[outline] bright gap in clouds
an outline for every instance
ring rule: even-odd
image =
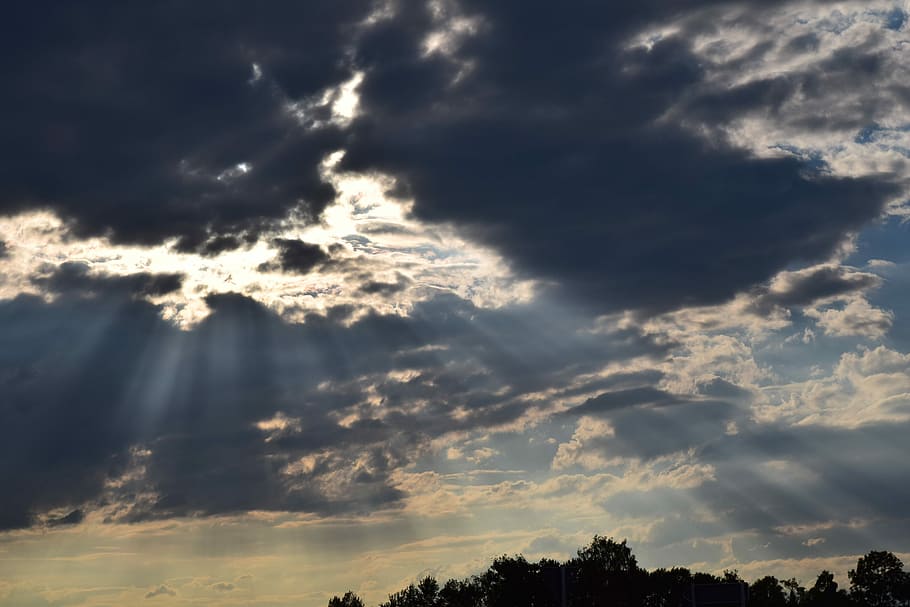
[[[529,301],[535,289],[532,282],[515,277],[498,254],[468,241],[446,225],[426,225],[409,217],[409,203],[387,197],[384,193],[392,184],[381,176],[338,174],[332,170],[344,153],[339,151],[325,159],[324,176],[339,192],[335,203],[327,208],[318,224],[293,212],[253,244],[209,256],[175,251],[176,240],[152,247],[113,244],[104,238],[79,239],[69,234],[65,222],[49,211],[29,212],[0,219],[0,240],[11,244],[5,257],[0,259],[0,297],[11,298],[21,293],[46,294],[30,279],[53,272],[61,262],[84,264],[89,276],[126,276],[141,272],[156,274],[180,273],[185,276],[180,290],[148,298],[161,306],[163,315],[185,329],[201,321],[210,312],[203,299],[209,294],[235,292],[249,296],[282,314],[287,319],[301,321],[307,313],[323,313],[335,306],[353,305],[353,320],[366,311],[406,314],[414,303],[448,291],[485,308]],[[300,241],[318,246],[327,257],[303,274],[287,271],[274,263],[280,252],[274,240]],[[349,110],[357,101],[349,88],[341,96]],[[238,176],[256,168],[245,165]]]

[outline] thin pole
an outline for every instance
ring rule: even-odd
[[[560,566],[561,578],[561,607],[567,607],[567,599],[566,576],[566,568],[565,564]]]

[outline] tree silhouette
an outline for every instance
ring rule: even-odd
[[[575,585],[577,589],[572,604],[597,607],[635,605],[640,604],[647,576],[645,572],[639,568],[635,557],[625,541],[617,542],[610,538],[595,535],[590,545],[579,550],[573,562],[575,574]]]
[[[824,569],[818,576],[814,585],[806,593],[803,604],[807,607],[845,607],[849,606],[851,602],[849,597],[844,590],[839,590],[833,574]]]
[[[549,593],[538,565],[530,563],[521,555],[511,557],[503,555],[495,560],[489,569],[479,579],[487,607],[513,607],[519,605],[531,607],[553,607],[555,603]]]
[[[721,583],[738,583],[743,581],[737,569],[733,569],[731,570],[724,570],[721,579]]]
[[[850,570],[848,574],[851,584],[851,594],[861,603],[870,607],[894,607],[908,604],[910,600],[910,577],[903,569],[903,564],[899,558],[891,552],[883,551],[872,551],[862,557],[858,561],[856,569]]]
[[[684,568],[661,569],[652,570],[648,575],[645,592],[642,601],[642,607],[677,607],[690,600],[691,586],[693,579],[691,572]]]
[[[347,591],[342,597],[334,596],[328,601],[328,607],[364,607],[363,601],[355,594],[351,591]]]
[[[749,607],[788,607],[787,597],[783,587],[778,579],[773,576],[765,576],[755,581],[749,588],[749,598],[748,603]]]
[[[803,586],[801,586],[796,578],[791,578],[786,580],[782,580],[780,584],[784,587],[787,598],[787,605],[790,607],[798,607],[803,604],[805,596],[806,590]]]
[[[721,576],[682,568],[647,570],[641,568],[626,542],[595,535],[591,543],[577,551],[577,556],[565,562],[542,558],[538,563],[529,562],[521,555],[497,557],[483,573],[462,580],[450,579],[441,586],[435,578],[428,576],[389,596],[379,607],[561,607],[563,592],[570,607],[691,607],[693,584],[744,583],[736,570],[725,570]],[[840,589],[831,572],[822,571],[808,591],[794,578],[782,580],[770,575],[759,578],[749,586],[748,607],[910,607],[910,575],[903,570],[903,563],[893,553],[873,551],[858,559],[856,568],[849,572],[850,592]],[[336,596],[329,600],[328,607],[364,607],[363,601],[349,590],[343,597]]]
[[[467,580],[456,580],[452,579],[448,580],[439,592],[439,601],[441,606],[446,607],[474,607],[481,604],[484,596],[483,590],[477,578],[472,578]]]
[[[618,543],[611,538],[595,535],[590,545],[577,551],[578,559],[582,564],[592,564],[597,568],[607,573],[614,574],[629,574],[638,571],[637,560],[628,546],[626,540]]]
[[[428,576],[421,580],[417,585],[411,584],[406,588],[389,596],[389,600],[380,607],[436,607],[438,601],[439,585],[435,578]]]

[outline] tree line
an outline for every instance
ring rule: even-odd
[[[641,568],[625,540],[619,542],[597,535],[589,545],[577,551],[577,556],[564,562],[548,559],[532,562],[519,555],[497,557],[484,573],[463,579],[450,579],[441,584],[434,577],[427,577],[391,595],[378,607],[559,607],[564,604],[571,607],[691,607],[693,584],[745,583],[736,571],[726,571],[719,576],[678,567],[649,570]],[[830,571],[821,571],[813,584],[807,588],[794,578],[781,580],[773,576],[764,576],[748,585],[748,607],[910,607],[910,573],[905,572],[901,560],[890,551],[872,551],[858,559],[856,567],[848,572],[849,589],[840,588]],[[350,590],[342,596],[335,596],[329,600],[328,607],[364,607],[363,601]]]

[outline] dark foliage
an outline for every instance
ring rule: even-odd
[[[441,587],[435,578],[429,576],[391,595],[380,607],[558,607],[564,603],[572,607],[606,606],[647,607],[687,607],[692,605],[693,585],[745,583],[736,570],[724,572],[719,576],[678,567],[648,571],[638,566],[636,558],[626,543],[596,535],[590,545],[578,550],[577,556],[563,563],[549,559],[530,562],[520,555],[497,557],[485,572],[463,580],[450,579]],[[768,575],[748,584],[748,607],[905,607],[910,604],[910,577],[899,558],[891,552],[872,551],[858,560],[857,567],[849,572],[851,587],[849,592],[839,588],[832,573],[823,570],[808,591],[794,578],[784,580]],[[363,607],[363,602],[351,591],[342,598],[332,597],[327,607]]]
[[[851,594],[862,604],[872,607],[887,607],[910,604],[910,575],[903,570],[903,563],[893,553],[882,551],[872,551],[858,560],[856,569],[850,571],[848,575],[851,583]]]

